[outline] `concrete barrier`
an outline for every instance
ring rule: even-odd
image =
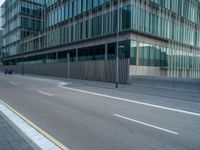
[[[187,90],[200,91],[200,79],[188,79],[176,78],[162,77],[158,77],[140,76],[131,76],[131,84],[136,84],[146,86],[162,87],[167,88],[182,89]]]

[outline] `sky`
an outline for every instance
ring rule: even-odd
[[[0,5],[2,5],[5,0],[0,0]]]
[[[5,0],[0,0],[0,7],[2,5]],[[1,18],[0,20],[0,30],[1,28]],[[0,12],[0,14],[1,14],[1,13]]]

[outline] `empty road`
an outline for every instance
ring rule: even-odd
[[[86,87],[72,83],[70,86],[66,86],[59,81],[48,79],[44,79],[33,77],[14,75],[12,76],[0,74],[0,99],[29,119],[39,127],[55,138],[71,150],[162,150],[200,150],[200,101],[178,100],[172,101],[168,101],[161,97],[154,97],[141,94],[136,94],[140,98],[144,97],[144,102],[133,98],[135,93],[126,92],[118,90],[117,92],[113,89],[106,89],[91,87]]]

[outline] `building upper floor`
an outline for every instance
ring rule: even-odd
[[[44,7],[41,2],[44,2],[41,0],[28,0],[30,1],[24,0],[6,0],[2,6],[1,7],[2,10],[1,17],[3,21],[2,20],[3,35],[8,35],[14,31],[12,30],[23,29],[38,30],[42,30],[44,26],[43,27],[44,21]],[[36,23],[36,26],[31,26],[31,24],[35,25]]]
[[[27,0],[20,0],[23,4],[20,4],[20,12],[25,13],[15,20],[18,27],[24,30],[16,31],[19,36],[15,36],[10,30],[12,30],[8,26],[4,26],[4,31],[7,31],[6,34],[4,46],[8,54],[14,55],[20,53],[29,52],[43,48],[47,48],[93,38],[110,35],[119,32],[127,31],[145,35],[172,43],[183,44],[198,48],[200,47],[200,2],[196,0],[58,0],[41,1],[35,6],[38,6],[44,16],[42,25],[40,19],[37,18],[37,15],[31,19],[30,17],[24,17],[24,14],[29,15],[31,11],[26,7],[36,3],[27,4]],[[14,45],[10,45],[13,41],[13,39],[20,40],[23,35],[30,36],[19,43],[23,43],[22,47],[26,47],[26,45],[32,45],[25,49],[16,50],[21,46]],[[33,29],[37,29],[37,32],[28,32]]]
[[[200,2],[197,0],[141,0],[89,0],[61,0],[63,1],[57,0],[51,0],[47,2],[47,27],[54,25],[60,22],[64,21],[73,17],[81,14],[96,8],[99,7],[105,6],[105,7],[109,5],[111,2],[113,6],[119,2],[120,3],[125,2],[145,10],[149,12],[156,13],[160,13],[164,18],[166,13],[170,14],[173,17],[178,19],[181,18],[184,20],[187,20],[191,22],[196,24],[200,24]]]
[[[162,0],[158,1],[145,0],[141,1],[137,0],[119,0],[119,14],[118,11],[118,4],[116,0],[108,1],[103,1],[99,0],[95,6],[91,11],[87,12],[88,5],[87,1],[77,0],[75,3],[75,1],[54,1],[55,3],[50,7],[46,14],[47,16],[47,27],[44,32],[41,32],[38,37],[45,39],[44,46],[42,47],[48,47],[60,45],[67,43],[103,36],[111,34],[118,32],[118,25],[119,27],[119,32],[130,30],[139,34],[142,34],[163,40],[176,42],[196,47],[200,47],[200,26],[188,19],[180,16],[181,15],[176,15],[164,7],[172,6],[172,1],[168,1],[168,4],[164,0],[160,4],[164,5],[163,7],[155,5]],[[37,35],[36,37],[31,38],[35,41],[37,41]],[[179,1],[175,1],[181,3],[184,4],[184,1]],[[198,1],[194,0],[193,3],[198,3]],[[80,10],[85,10],[86,12],[82,11]],[[41,46],[43,44],[37,44]]]

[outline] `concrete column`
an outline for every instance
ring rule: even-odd
[[[138,51],[139,43],[137,41],[136,54],[136,65],[137,67],[139,63],[138,56]]]
[[[106,42],[105,47],[105,60],[109,59],[107,58],[108,54],[108,44]]]
[[[39,49],[41,49],[41,37],[39,33]]]
[[[58,52],[56,52],[56,61],[58,64]]]
[[[76,62],[78,62],[78,48],[76,48]]]

